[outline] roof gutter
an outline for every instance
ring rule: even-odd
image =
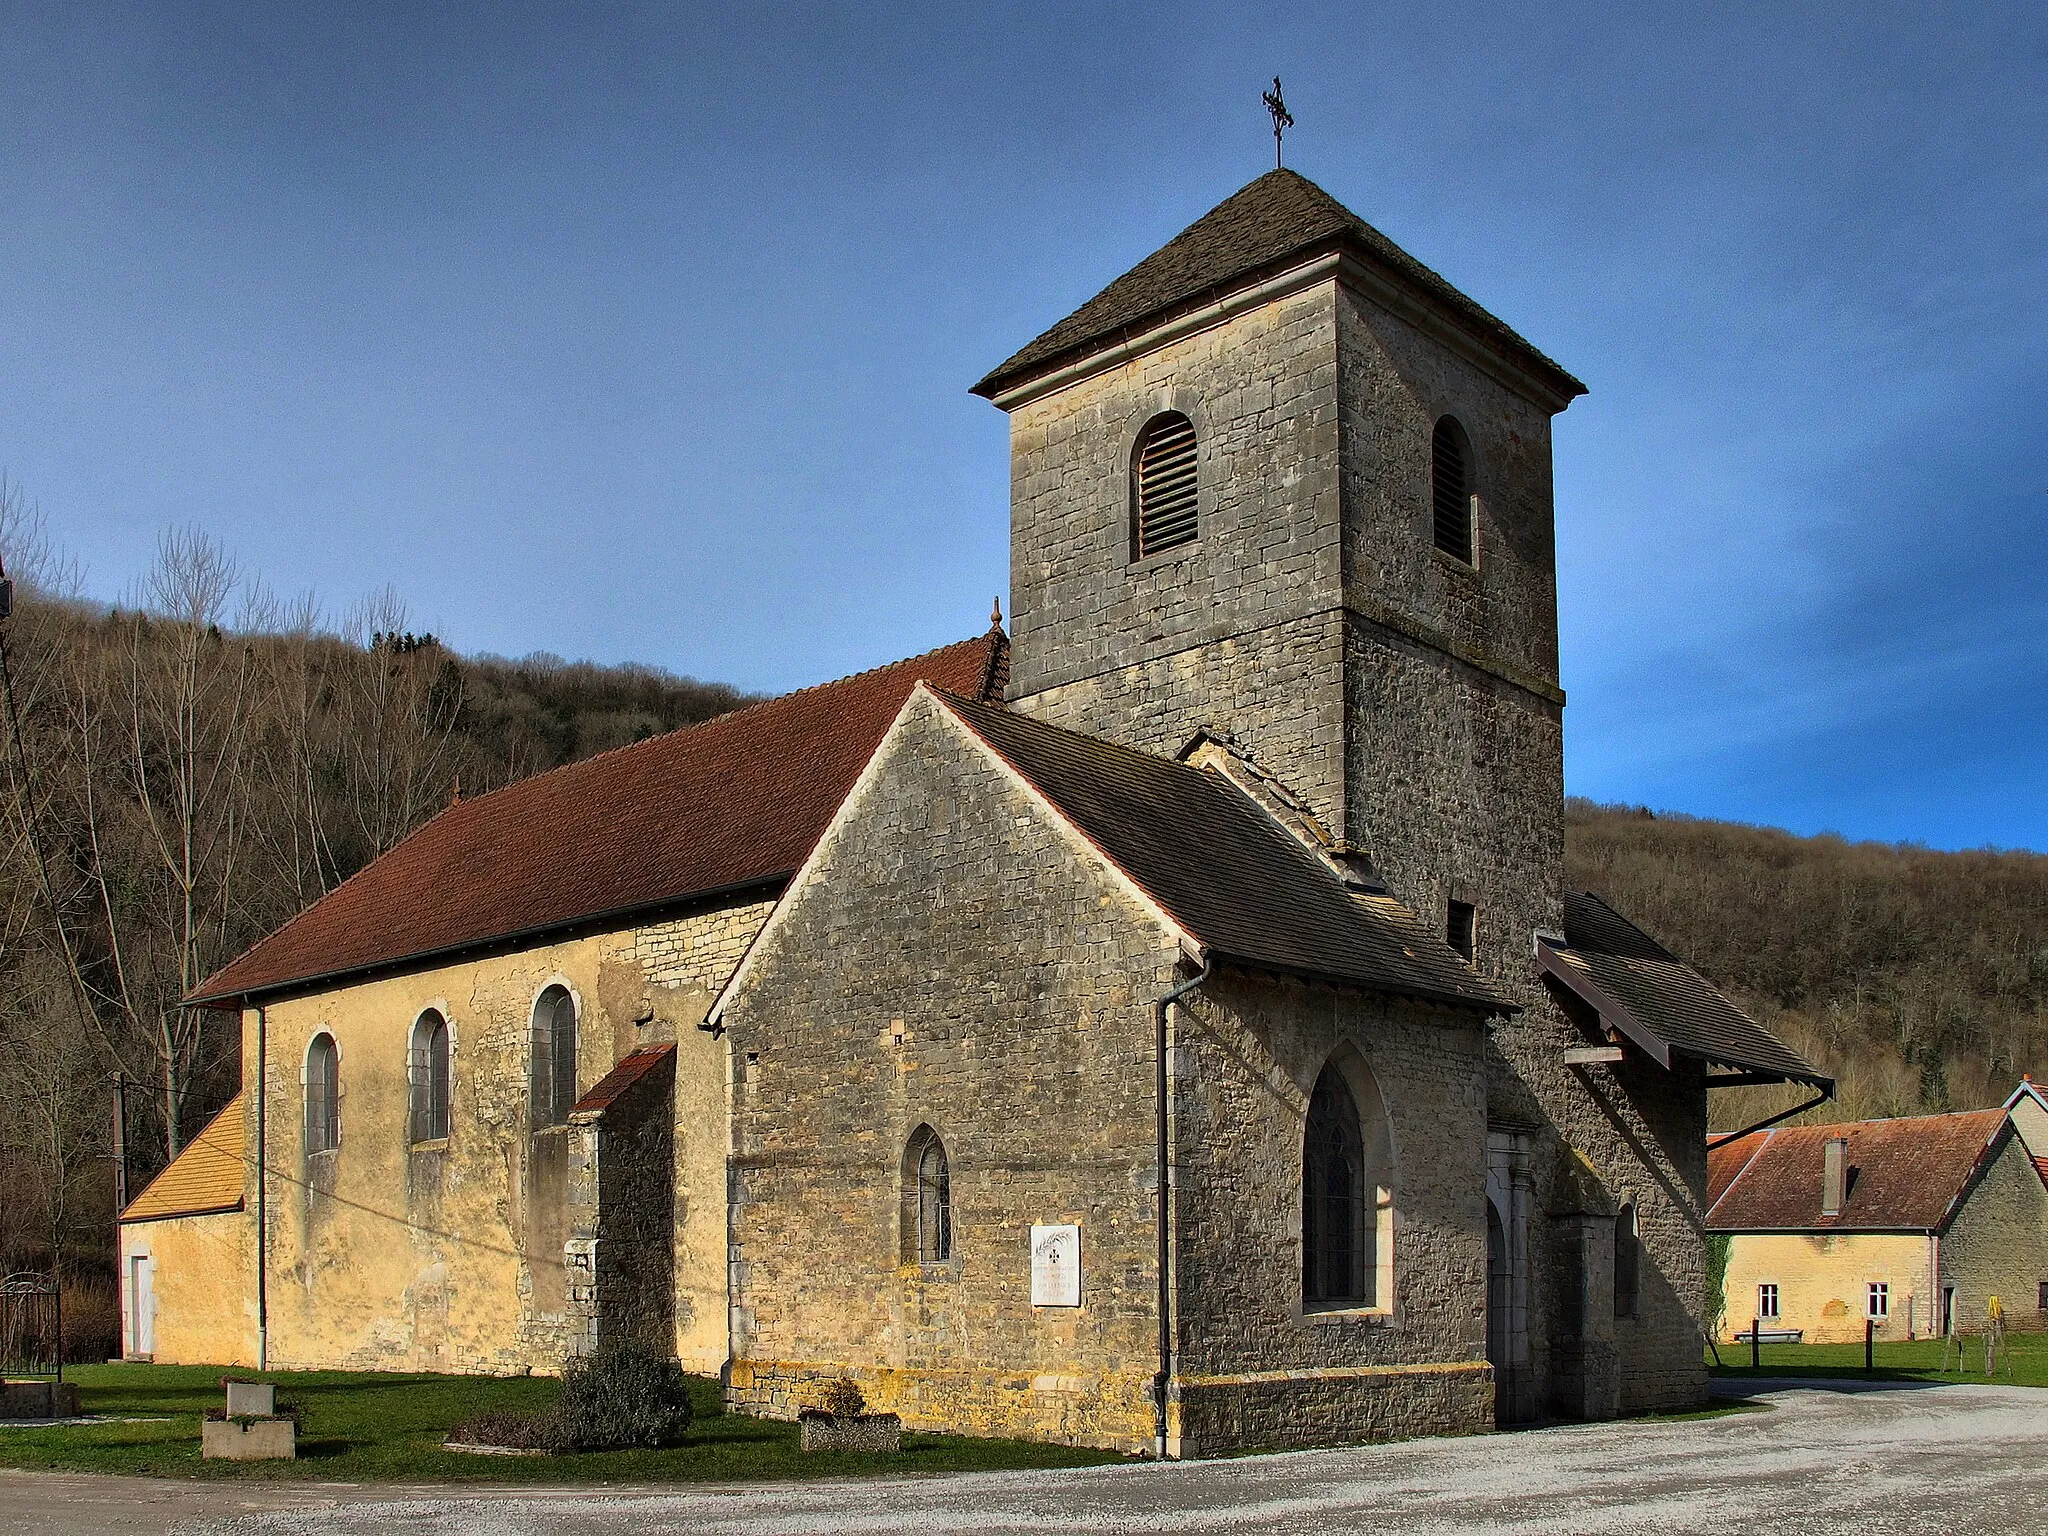
[[[1157,1274],[1158,1368],[1152,1383],[1156,1459],[1164,1461],[1168,1454],[1168,1394],[1172,1375],[1173,1343],[1171,1266],[1170,1137],[1168,1090],[1169,1014],[1172,1005],[1202,986],[1210,978],[1211,962],[1207,955],[1197,950],[1195,957],[1198,967],[1196,973],[1155,1000],[1155,1091],[1157,1203],[1156,1240]]]
[[[293,995],[322,990],[340,980],[363,980],[416,968],[433,960],[444,963],[466,956],[517,947],[544,938],[562,938],[577,932],[613,929],[654,914],[715,905],[735,895],[787,886],[795,871],[783,871],[656,901],[633,904],[566,919],[559,919],[484,937],[290,979],[255,988],[191,995],[180,1006],[235,1011],[254,1006],[258,997],[274,1001]]]

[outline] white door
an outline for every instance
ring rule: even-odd
[[[147,1256],[136,1256],[131,1259],[130,1312],[131,1353],[138,1356],[152,1356],[154,1347],[153,1260]]]

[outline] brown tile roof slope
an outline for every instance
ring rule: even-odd
[[[1240,791],[1216,774],[1084,736],[1002,709],[947,696],[942,701],[1100,850],[1217,958],[1249,966],[1346,982],[1382,992],[1440,1000],[1500,1013],[1515,1007],[1487,986],[1445,943],[1389,897],[1368,898],[1347,891],[1333,872]]]
[[[570,1118],[599,1114],[613,1105],[640,1081],[675,1054],[676,1046],[671,1042],[636,1050],[619,1061],[608,1074],[583,1095],[570,1110]]]
[[[1055,326],[1046,331],[973,386],[973,392],[990,398],[1012,383],[1084,354],[1123,333],[1158,323],[1325,252],[1347,247],[1429,295],[1539,374],[1553,388],[1571,397],[1585,392],[1584,386],[1506,325],[1310,181],[1291,170],[1279,169],[1261,176],[1208,213]]]
[[[1709,1229],[1719,1231],[1826,1230],[1937,1231],[1943,1227],[2009,1123],[2003,1109],[1774,1129],[1709,1149]],[[1824,1148],[1837,1135],[1848,1140],[1847,1165],[1852,1175],[1840,1215],[1821,1215]]]
[[[241,1210],[244,1190],[245,1124],[242,1095],[238,1093],[125,1208],[119,1219],[126,1223]]]
[[[1718,1065],[1777,1074],[1791,1080],[1819,1084],[1830,1079],[1735,1006],[1716,987],[1591,893],[1568,892],[1565,897],[1565,947],[1558,956],[1626,1010],[1645,1028],[1677,1050]]]
[[[614,914],[623,914],[790,874],[800,866],[916,683],[1001,697],[1008,644],[998,629],[983,636],[885,667],[794,693],[526,779],[451,807],[202,984],[193,1000],[216,1001],[269,992]]]

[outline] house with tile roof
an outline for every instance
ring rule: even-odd
[[[1996,1297],[2007,1328],[2037,1331],[2048,1325],[2048,1165],[2037,1161],[2016,1123],[2037,1100],[2024,1090],[2002,1109],[1771,1129],[1710,1144],[1708,1231],[1726,1243],[1725,1308],[1717,1330],[1722,1342],[1747,1342],[1753,1328],[1814,1342],[1859,1342],[1867,1325],[1882,1340],[1982,1332]]]
[[[1606,904],[1565,892],[1550,428],[1583,386],[1512,330],[1302,176],[1279,170],[1256,179],[974,385],[1011,423],[1012,629],[756,706],[457,804],[196,989],[192,1004],[239,1011],[244,1045],[242,1188],[233,1204],[174,1162],[124,1224],[130,1308],[151,1304],[156,1358],[415,1370],[544,1371],[633,1338],[723,1378],[734,1409],[788,1417],[846,1377],[909,1425],[1183,1454],[1475,1429],[1552,1415],[1594,1419],[1703,1401],[1707,1095],[1720,1086],[1829,1080]],[[231,1231],[211,1292],[170,1283],[171,1254]]]

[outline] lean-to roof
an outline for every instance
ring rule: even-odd
[[[1833,1081],[1752,1019],[1707,980],[1591,893],[1566,893],[1564,944],[1541,942],[1538,959],[1544,969],[1599,1012],[1604,1021],[1668,1064],[1673,1051],[1744,1072],[1831,1088]]]
[[[244,1185],[245,1123],[242,1094],[238,1093],[120,1213],[120,1222],[131,1223],[228,1212],[242,1209]]]

